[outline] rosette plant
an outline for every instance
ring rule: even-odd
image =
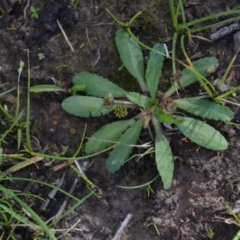
[[[163,63],[166,56],[164,45],[158,43],[154,45],[145,65],[142,51],[137,41],[130,37],[127,31],[123,28],[116,31],[116,45],[121,59],[125,67],[134,78],[141,88],[141,92],[128,92],[107,79],[92,73],[86,72],[81,72],[73,77],[73,83],[75,87],[85,85],[86,94],[70,96],[62,102],[63,109],[69,113],[81,117],[98,117],[113,112],[118,118],[125,117],[131,108],[138,109],[136,116],[130,118],[109,123],[102,127],[88,139],[85,148],[86,153],[100,152],[105,149],[112,146],[112,149],[106,161],[105,166],[108,171],[115,172],[123,165],[136,145],[141,132],[142,128],[154,129],[153,139],[155,148],[155,156],[156,166],[163,183],[165,189],[170,188],[172,182],[174,166],[174,157],[168,140],[164,134],[164,125],[169,126],[174,125],[188,138],[199,145],[212,150],[223,150],[228,147],[228,143],[224,137],[220,132],[203,121],[186,116],[187,113],[206,119],[212,119],[218,121],[230,121],[233,117],[233,112],[227,107],[210,100],[195,97],[179,99],[176,94],[174,98],[172,95],[180,89],[188,86],[196,81],[204,79],[212,73],[218,66],[218,60],[214,57],[206,57],[190,63],[181,71],[175,76],[175,80],[169,90],[164,93],[160,92],[159,85],[161,79]]]

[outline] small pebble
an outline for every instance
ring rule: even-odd
[[[58,124],[58,121],[54,120],[53,120],[52,124],[55,126],[59,125]]]
[[[71,127],[73,128],[70,129],[70,133],[73,135],[75,135],[77,131],[76,128]]]

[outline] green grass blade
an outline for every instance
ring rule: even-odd
[[[154,98],[156,97],[156,93],[158,88],[159,80],[161,76],[162,72],[162,68],[164,59],[164,55],[161,55],[153,51],[151,51],[147,66],[146,73],[145,72],[146,83],[151,97]],[[154,45],[153,49],[154,49],[165,54],[165,52],[164,45],[158,43]]]
[[[206,25],[208,24],[203,25],[202,27],[192,28],[191,31],[192,34],[197,32],[201,32],[205,30],[210,29],[210,28],[213,29],[216,27],[217,28],[220,26],[224,26],[226,24],[232,23],[236,21],[239,21],[240,17],[239,16],[237,17],[227,18],[227,19],[210,24]],[[226,14],[229,11],[225,11]],[[238,9],[239,12],[238,15],[240,12]]]
[[[140,47],[137,42],[132,39],[129,35],[126,30],[122,29],[119,29],[116,34],[116,39],[115,37],[117,47],[122,61],[127,70],[134,76],[140,85],[142,90],[147,93],[147,87],[145,83],[144,74],[144,64],[143,55]]]
[[[169,144],[161,129],[160,125],[157,119],[153,118],[153,123],[155,131],[155,159],[158,171],[161,177],[164,187],[164,189],[167,189],[171,187],[173,175],[174,166],[174,162],[172,152]]]
[[[184,24],[179,25],[178,29],[179,31],[183,29],[188,28],[194,25],[202,23],[207,21],[210,20],[216,19],[220,17],[226,17],[230,15],[236,14],[239,15],[240,11],[240,10],[228,10],[230,11],[225,11],[217,13],[211,14],[207,16],[200,18],[194,20]],[[228,23],[233,21],[233,18],[227,18],[229,19],[225,20],[225,24],[227,21]],[[213,23],[213,24],[208,25],[208,29],[209,28],[217,25]],[[236,20],[240,18],[239,16],[237,17],[235,17],[234,20]],[[216,24],[222,24],[223,21],[219,22]]]
[[[111,152],[105,164],[106,169],[110,172],[113,173],[120,169],[120,168],[131,153],[134,147],[134,146],[131,145],[135,145],[139,137],[142,127],[142,120],[140,119],[131,126],[121,137],[118,142],[116,146]]]
[[[10,218],[14,218],[20,222],[24,224],[33,226],[38,227],[35,223],[33,223],[27,219],[28,218],[22,216],[17,213],[12,209],[6,206],[6,205],[5,201],[4,204],[1,204],[0,202],[0,209],[4,210],[4,212],[9,214],[12,217]],[[9,222],[10,224],[10,221]]]
[[[90,73],[86,72],[82,72],[78,74],[76,74],[73,78],[72,82],[73,80],[74,85],[85,85],[85,90],[88,96],[89,95],[90,95],[98,97],[104,97],[109,93],[111,93],[113,97],[124,97],[126,93],[126,91],[110,81],[109,80],[95,74]]]
[[[15,88],[11,88],[13,89],[7,90],[4,92],[0,93],[0,97],[1,97],[10,92],[14,90],[15,90]],[[0,87],[1,87],[1,86],[0,85]]]
[[[67,112],[75,116],[84,117],[88,117],[92,116],[93,117],[97,117],[103,115],[105,115],[110,112],[114,110],[114,107],[110,108],[106,108],[102,105],[104,105],[103,100],[102,98],[93,97],[85,96],[72,96],[70,97],[65,99],[62,103],[62,108]]]
[[[18,128],[17,131],[17,140],[18,150],[20,150],[20,148],[22,140],[22,128]]]
[[[43,85],[38,85],[30,87],[30,92],[38,93],[43,92],[52,92],[52,91],[56,92],[61,91],[65,91],[64,89],[58,86],[49,84],[41,84]]]
[[[240,90],[240,85],[236,87],[229,90],[230,91],[224,92],[224,93],[220,95],[215,98],[214,97],[214,101],[222,101],[223,98],[227,98],[228,97],[239,90]]]
[[[16,196],[15,195],[12,191],[7,189],[0,185],[0,190],[6,194],[11,198],[13,199],[24,209],[31,215],[32,219],[34,219],[38,225],[39,226],[41,227],[42,231],[46,233],[50,240],[56,240],[56,238],[52,232],[50,231],[48,227],[38,215],[26,204],[20,199]]]
[[[234,114],[228,107],[220,105],[214,102],[205,99],[193,98],[186,98],[182,99],[178,99],[173,101],[177,104],[177,107],[188,112],[193,114],[197,116],[202,116],[200,117],[211,119],[225,121],[230,121],[234,118]]]
[[[10,181],[24,181],[29,182],[33,183],[32,182],[49,187],[50,188],[55,189],[60,192],[64,194],[73,200],[77,201],[81,201],[81,199],[79,199],[73,195],[62,189],[52,184],[51,184],[38,180],[26,178],[16,177],[11,177]],[[9,178],[2,178],[1,181],[9,181]],[[13,194],[14,194],[13,190],[6,189],[9,191]],[[17,194],[13,195],[17,197]],[[23,195],[25,194],[23,193],[22,193]],[[0,187],[1,189],[1,184]],[[26,194],[25,195],[26,197]]]
[[[184,117],[184,121],[182,123],[178,124],[177,125],[177,126],[182,133],[188,138],[199,145],[212,150],[224,150],[228,148],[228,144],[226,140],[222,134],[218,131],[209,125],[201,121],[192,118]]]
[[[177,15],[175,9],[174,4],[174,0],[169,0],[169,5],[171,17],[172,23],[174,30],[176,30],[178,25],[178,13]]]
[[[101,151],[106,148],[115,144],[116,144],[116,142],[121,136],[125,130],[133,124],[135,123],[135,119],[132,119],[128,120],[124,120],[111,123],[108,124],[104,126],[92,135],[88,140],[85,147],[85,152],[88,154]]]

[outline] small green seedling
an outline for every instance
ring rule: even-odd
[[[4,15],[5,13],[5,12],[0,5],[0,16]]]
[[[38,58],[40,61],[45,59],[45,57],[44,53],[38,53]]]
[[[154,226],[155,232],[156,230],[157,235],[160,235],[160,232],[157,226],[157,222],[156,224],[155,219],[154,217],[152,220],[153,221],[149,223],[148,222],[147,227]]]
[[[75,8],[79,5],[80,1],[81,0],[71,0],[72,4],[74,7]]]
[[[209,229],[208,232],[207,236],[209,239],[213,239],[215,234],[213,230],[211,229]]]
[[[30,6],[31,16],[32,20],[34,18],[38,19],[36,18],[39,18],[39,14],[38,13],[40,10],[40,8],[37,8],[33,6]]]
[[[171,187],[174,167],[174,157],[167,139],[162,128],[162,124],[169,127],[174,125],[187,137],[194,142],[206,148],[214,150],[227,150],[228,144],[223,135],[218,131],[204,122],[190,117],[186,117],[181,111],[187,112],[206,119],[211,119],[219,121],[230,121],[233,117],[233,112],[227,107],[208,100],[196,97],[180,99],[176,99],[170,96],[179,89],[186,87],[202,78],[209,76],[213,69],[218,68],[218,60],[214,57],[207,57],[196,61],[190,64],[179,73],[171,87],[164,94],[157,90],[161,79],[163,62],[165,58],[165,52],[164,45],[159,43],[155,44],[149,56],[146,68],[144,71],[144,60],[141,48],[137,42],[129,36],[128,32],[124,29],[119,29],[116,34],[116,43],[122,62],[126,68],[134,77],[141,87],[142,93],[134,92],[128,92],[110,81],[95,74],[84,72],[78,74],[73,77],[73,82],[74,86],[81,85],[85,85],[86,96],[79,96],[77,95],[69,97],[62,102],[62,106],[65,111],[76,116],[85,117],[96,117],[113,112],[119,118],[127,116],[128,109],[138,109],[138,113],[133,118],[109,123],[93,134],[88,140],[86,144],[85,150],[87,154],[98,152],[111,146],[114,147],[106,161],[106,169],[110,172],[116,172],[126,162],[134,147],[138,147],[137,142],[141,132],[142,128],[149,128],[150,132],[153,126],[155,131],[154,138],[156,166],[163,182],[164,188],[167,189]]]
[[[7,30],[14,31],[18,29],[13,25],[15,24],[11,24],[10,27],[7,28]]]

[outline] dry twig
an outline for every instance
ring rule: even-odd
[[[132,217],[132,214],[128,214],[123,222],[122,222],[120,227],[112,239],[113,240],[119,240],[124,229],[128,224]]]
[[[30,0],[28,0],[27,4],[24,9],[24,18],[25,20],[27,16],[25,15],[27,15],[26,12],[30,5]]]
[[[57,19],[57,23],[64,37],[70,48],[72,52],[74,52],[74,48],[73,47],[68,39],[68,38],[60,23]]]

